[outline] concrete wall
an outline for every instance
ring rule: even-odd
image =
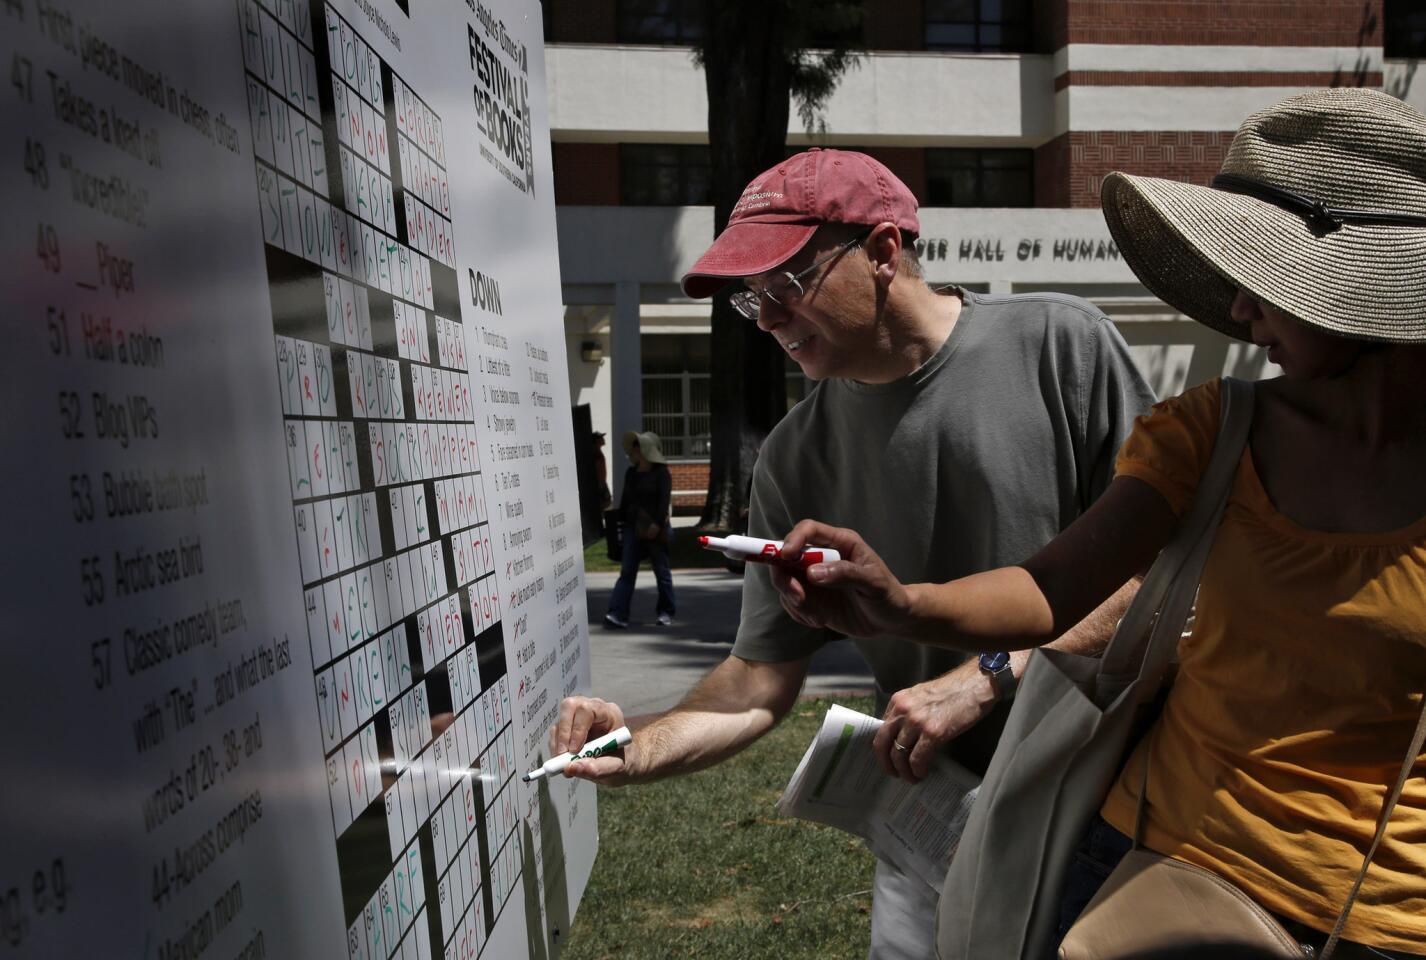
[[[839,144],[905,143],[912,140],[921,145],[1035,145],[1053,136],[1051,57],[1044,55],[906,53],[869,54],[842,79],[826,110],[827,125]],[[551,129],[555,140],[593,142],[707,142],[707,104],[702,71],[693,64],[689,48],[555,44],[546,47]],[[789,143],[809,142],[794,114]]]
[[[1421,70],[1421,60],[1392,59],[1385,62],[1383,88],[1388,92],[1407,102],[1418,110],[1426,114],[1426,71]]]
[[[1054,283],[1109,284],[1135,283],[1133,275],[1117,256],[1099,210],[926,208],[921,211],[922,237],[930,247],[923,256],[928,278],[934,282],[1001,283],[1023,285]],[[573,287],[631,281],[670,289],[644,292],[644,301],[681,298],[673,287],[712,241],[713,229],[712,207],[642,207],[562,206],[557,208],[561,272],[569,303],[594,303],[590,298],[569,300]]]

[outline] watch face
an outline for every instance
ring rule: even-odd
[[[995,673],[1007,667],[1010,662],[1010,653],[1003,651],[980,654],[979,665],[982,670],[989,673]]]

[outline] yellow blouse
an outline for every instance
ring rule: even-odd
[[[1237,885],[1268,910],[1324,931],[1331,929],[1370,844],[1389,784],[1395,783],[1426,692],[1426,517],[1401,530],[1374,534],[1326,533],[1303,528],[1274,509],[1245,450],[1201,583],[1193,632],[1180,646],[1181,668],[1159,720],[1135,750],[1101,809],[1105,819],[1123,833],[1131,833],[1145,756],[1151,755],[1144,839],[1147,847],[1214,871]],[[1426,761],[1419,757],[1346,927],[1345,938],[1384,949],[1426,952]],[[1158,405],[1138,421],[1120,453],[1116,472],[1144,480],[1160,492],[1180,518],[1187,511],[1217,435],[1220,384],[1215,380]]]

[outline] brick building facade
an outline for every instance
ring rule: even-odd
[[[1212,339],[1147,294],[1121,262],[1097,214],[1099,187],[1113,169],[1204,184],[1217,172],[1242,117],[1298,91],[1327,86],[1380,86],[1400,95],[1413,79],[1383,57],[1389,26],[1413,22],[1402,0],[995,0],[953,5],[924,0],[868,0],[862,38],[866,53],[826,106],[826,134],[809,135],[794,121],[787,140],[792,151],[813,143],[859,149],[876,156],[906,181],[921,202],[928,278],[996,292],[1055,288],[1094,299],[1115,319],[1159,392],[1173,392],[1229,369],[1250,375],[1265,371],[1263,359]],[[686,302],[676,289],[677,278],[712,236],[707,198],[706,99],[687,45],[696,37],[699,0],[545,0],[553,162],[573,394],[592,405],[596,429],[650,429],[670,434],[680,506],[695,507],[706,469],[706,365],[699,368],[699,350],[672,347],[668,338],[707,337],[707,307]]]

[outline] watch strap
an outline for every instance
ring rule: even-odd
[[[1007,661],[1005,666],[991,674],[991,678],[996,690],[997,700],[1004,701],[1013,697],[1018,686],[1019,679],[1013,671],[1013,659]]]

